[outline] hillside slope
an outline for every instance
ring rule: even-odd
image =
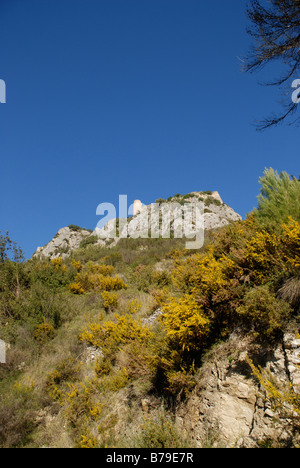
[[[24,262],[6,237],[1,236],[2,258],[0,265],[0,338],[7,343],[7,362],[0,367],[0,447],[159,448],[211,447],[300,447],[300,218],[297,204],[288,203],[284,212],[277,202],[277,190],[268,194],[267,210],[275,213],[272,219],[265,213],[265,201],[261,200],[258,209],[248,216],[208,233],[205,245],[198,251],[186,250],[184,239],[121,239],[114,245],[105,245],[87,241],[92,233],[87,233],[65,257],[37,258]],[[300,182],[290,177],[292,193],[300,189]],[[291,188],[284,177],[284,185],[288,201]],[[283,177],[272,173],[279,188]]]

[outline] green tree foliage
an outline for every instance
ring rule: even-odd
[[[269,169],[265,169],[264,176],[260,178],[261,192],[258,198],[258,208],[255,212],[256,216],[262,224],[269,224],[278,225],[283,222],[286,222],[290,216],[295,220],[300,221],[300,182],[295,177],[291,177],[285,172],[278,173],[278,172],[271,168]]]
[[[0,263],[4,264],[3,263],[10,259],[15,262],[20,262],[24,260],[24,255],[21,249],[17,246],[16,242],[14,242],[10,239],[8,231],[7,231],[5,235],[3,235],[0,230]]]
[[[254,43],[245,61],[245,70],[250,72],[257,71],[269,64],[276,62],[281,62],[284,71],[282,76],[278,77],[267,84],[281,87],[290,80],[299,79],[300,59],[300,37],[299,33],[300,23],[300,4],[299,0],[269,0],[268,2],[259,0],[252,0],[248,3],[247,10],[247,14],[249,22],[248,32],[253,39]],[[297,111],[298,105],[289,98],[284,104],[284,111],[278,115],[273,115],[262,122],[258,127],[262,129],[276,125],[286,120],[288,116],[292,115]],[[291,87],[288,93],[283,94],[290,96]],[[295,120],[300,121],[299,117]]]

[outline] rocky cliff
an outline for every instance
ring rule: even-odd
[[[78,249],[83,241],[91,236],[91,231],[77,227],[70,226],[60,229],[53,239],[44,247],[38,247],[37,250],[33,256],[36,257],[48,257],[52,259],[60,256],[63,258],[68,257],[72,251]]]
[[[293,332],[287,332],[284,336],[281,344],[274,349],[253,349],[249,339],[235,334],[227,342],[215,347],[208,356],[199,376],[197,387],[188,401],[180,409],[177,413],[177,419],[182,431],[192,434],[196,445],[202,446],[208,443],[213,446],[215,440],[218,446],[255,448],[259,443],[284,446],[294,446],[300,443],[299,433],[291,422],[294,416],[293,410],[286,405],[284,414],[275,413],[268,397],[253,376],[247,360],[247,353],[256,352],[261,365],[270,372],[271,378],[287,385],[293,385],[295,391],[300,392],[300,341]]]
[[[92,232],[75,226],[71,226],[60,229],[56,235],[46,246],[38,248],[34,256],[54,258],[60,256],[63,258],[68,257],[72,251],[77,249],[81,246],[91,243],[95,245],[111,246],[115,246],[121,238],[130,237],[130,233],[139,237],[148,237],[151,226],[151,214],[154,204],[143,206],[137,199],[134,204],[135,208],[134,216],[126,219],[113,219],[107,222],[105,226],[101,229],[97,228]],[[167,236],[167,230],[174,231],[174,227],[183,215],[184,206],[195,206],[196,203],[203,202],[203,211],[204,230],[207,231],[223,227],[231,222],[240,220],[242,217],[226,204],[222,200],[218,192],[209,192],[193,192],[184,196],[180,195],[176,195],[166,200],[157,200],[155,205],[170,212],[170,226],[159,225],[159,237]],[[194,230],[195,221],[193,218],[192,227]]]

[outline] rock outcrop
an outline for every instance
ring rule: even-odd
[[[111,220],[101,229],[96,228],[93,234],[99,238],[99,240],[105,241],[113,239],[112,245],[116,245],[120,238],[132,237],[136,236],[146,238],[150,235],[150,231],[158,231],[159,237],[168,237],[168,231],[174,232],[174,227],[185,216],[184,209],[185,206],[196,206],[197,203],[203,202],[204,211],[203,214],[204,230],[206,231],[222,227],[232,222],[240,220],[241,216],[235,212],[232,208],[224,204],[218,192],[194,192],[184,196],[179,195],[172,197],[167,201],[163,200],[159,200],[154,204],[143,206],[140,201],[136,200],[134,204],[134,213],[137,213],[130,219],[118,219],[118,227],[115,220]],[[162,217],[164,210],[170,213],[170,222],[162,223],[157,227],[158,216],[155,217],[155,210],[160,204],[160,217]],[[185,234],[193,234],[195,227],[195,210],[192,214],[192,222],[190,227]],[[118,237],[114,234],[119,230]]]
[[[58,257],[65,258],[69,256],[72,251],[78,249],[81,243],[86,239],[91,236],[91,231],[90,231],[76,227],[74,228],[70,227],[66,227],[59,230],[55,237],[44,247],[39,247],[33,257],[47,257],[52,259]]]
[[[227,344],[223,344],[211,353],[201,371],[197,387],[187,403],[182,406],[177,414],[177,421],[183,432],[191,434],[196,444],[203,445],[231,447],[243,447],[248,448],[257,447],[258,442],[262,446],[267,445],[271,442],[280,446],[299,445],[300,441],[299,433],[295,435],[289,416],[280,417],[279,413],[275,412],[265,391],[261,388],[256,380],[246,359],[246,354],[245,350],[249,349],[249,341],[234,335]],[[300,394],[300,342],[293,333],[286,333],[282,345],[272,351],[266,350],[265,356],[261,356],[265,368],[271,372],[273,379],[293,386],[295,392]],[[291,414],[291,409],[287,408]]]
[[[88,239],[93,240],[92,244],[106,246],[115,246],[121,238],[133,237],[140,237],[147,238],[151,236],[150,232],[152,228],[154,219],[153,210],[154,206],[158,207],[158,203],[145,206],[137,199],[134,204],[134,216],[127,219],[113,219],[107,222],[105,226],[101,229],[97,228],[92,232],[76,227],[68,227],[60,229],[56,236],[44,247],[39,247],[33,256],[39,256],[53,258],[60,256],[64,258],[70,255],[73,250],[78,249],[83,241]],[[232,208],[224,204],[218,192],[193,192],[185,196],[177,195],[167,200],[169,201],[160,200],[159,213],[155,219],[161,218],[162,209],[170,212],[170,223],[160,223],[156,230],[157,237],[168,237],[168,232],[174,232],[175,226],[179,225],[184,216],[184,206],[195,206],[196,203],[203,202],[204,212],[200,215],[203,216],[204,230],[207,231],[219,228],[241,219],[240,215],[235,212]],[[193,234],[195,231],[195,211],[193,211],[190,226],[183,234]]]

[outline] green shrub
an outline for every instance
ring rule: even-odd
[[[242,305],[237,308],[237,312],[243,319],[247,327],[253,334],[257,338],[261,340],[272,340],[281,336],[286,324],[293,312],[290,306],[284,301],[276,298],[275,294],[272,293],[267,286],[259,286],[249,290],[244,297]]]
[[[26,384],[17,383],[11,387],[9,394],[5,395],[6,396],[1,395],[0,415],[0,448],[21,448],[31,442],[33,432],[37,426],[36,417],[36,413],[40,403],[38,397],[35,392],[35,386],[33,382]]]
[[[136,287],[139,291],[149,292],[151,285],[154,285],[153,270],[152,266],[148,265],[144,265],[140,264],[134,270],[131,274],[130,278],[132,282]]]
[[[94,245],[98,241],[98,237],[96,236],[90,236],[85,239],[81,241],[80,245],[80,249],[81,248],[85,249],[84,248],[90,245]]]
[[[61,258],[57,258],[52,261],[39,261],[29,262],[31,284],[33,285],[39,282],[45,285],[49,289],[54,289],[63,288],[70,283],[74,276],[73,272],[68,270],[65,264],[63,264]]]
[[[138,429],[138,434],[130,441],[130,445],[134,448],[167,449],[176,448],[189,448],[193,445],[191,441],[184,437],[183,438],[182,432],[177,426],[172,416],[162,406],[159,410],[145,417],[143,422]]]
[[[68,228],[72,231],[77,232],[82,230],[82,228],[80,226],[71,224],[71,225],[68,226]]]

